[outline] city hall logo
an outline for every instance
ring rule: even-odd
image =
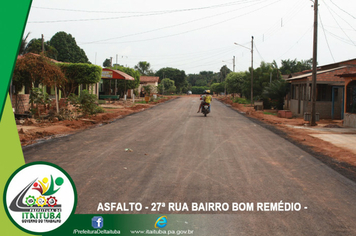
[[[63,224],[75,210],[76,200],[76,191],[73,182],[68,174],[64,170],[57,166],[50,163],[42,162],[35,162],[23,166],[14,172],[7,182],[4,193],[4,203],[7,214],[11,221],[19,228],[27,232],[38,234],[51,231],[57,228]]]

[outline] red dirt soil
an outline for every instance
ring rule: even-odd
[[[88,117],[83,117],[76,119],[71,120],[55,121],[51,122],[47,120],[43,121],[37,121],[34,119],[26,119],[22,125],[17,125],[18,130],[21,143],[22,146],[30,145],[39,141],[39,140],[53,138],[51,137],[64,135],[71,134],[80,130],[83,130],[96,125],[104,123],[108,123],[114,120],[122,118],[130,114],[142,111],[155,105],[176,98],[171,96],[159,100],[156,102],[151,102],[148,104],[142,104],[138,103],[134,104],[130,101],[122,102],[122,101],[106,104],[102,106],[106,113],[101,113]]]
[[[290,119],[277,117],[277,116],[269,114],[265,114],[261,111],[255,111],[251,105],[247,105],[235,103],[232,102],[231,98],[227,97],[220,97],[217,99],[227,104],[231,105],[233,109],[238,110],[245,113],[247,116],[255,118],[268,124],[272,125],[286,133],[289,137],[296,141],[296,142],[301,143],[310,147],[317,152],[333,158],[339,161],[344,162],[356,166],[356,154],[352,152],[336,146],[330,143],[314,137],[309,135],[319,133],[318,131],[303,129],[297,129],[290,126],[303,126],[308,123],[301,118],[294,118]],[[321,120],[317,122],[319,126],[331,125],[335,125],[342,126],[342,121],[338,120]],[[270,110],[266,112],[272,113],[277,111]]]

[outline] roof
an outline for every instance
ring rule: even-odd
[[[356,77],[356,72],[350,72],[348,73],[340,74],[336,74],[336,76],[343,77]]]
[[[120,79],[125,80],[136,80],[133,77],[121,71],[117,70],[115,70],[107,68],[103,68],[102,71],[102,79],[112,79],[116,80]]]
[[[312,72],[308,72],[310,73],[306,73],[301,75],[293,76],[290,78],[286,79],[287,81],[301,79],[306,78],[312,76]],[[339,66],[341,67],[332,68],[334,69],[323,70],[317,71],[317,75],[320,74],[321,74],[337,70],[342,69],[348,67],[346,66]]]
[[[158,82],[160,81],[159,77],[151,76],[140,76],[140,83],[153,83]]]

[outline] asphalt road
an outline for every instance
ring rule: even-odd
[[[25,162],[46,161],[59,165],[69,173],[75,182],[78,194],[78,203],[76,213],[84,213],[97,214],[98,202],[142,203],[143,207],[151,207],[152,202],[163,202],[167,204],[158,212],[143,209],[140,213],[154,213],[167,214],[184,213],[188,226],[195,230],[195,235],[356,235],[356,184],[333,170],[293,144],[255,123],[221,103],[214,100],[212,104],[212,112],[206,117],[196,113],[200,101],[195,97],[184,97],[155,107],[109,124],[24,149]],[[254,211],[231,211],[211,212],[193,211],[173,212],[168,210],[168,202],[186,203],[190,207],[192,202],[249,203],[254,204]],[[280,203],[301,203],[301,211],[257,211],[257,203]],[[137,211],[121,212],[105,212],[106,213],[138,213]],[[133,152],[125,152],[125,148],[131,148]]]

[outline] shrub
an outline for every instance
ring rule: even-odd
[[[206,90],[208,90],[211,88],[204,86],[192,86],[192,94],[204,94],[202,93]]]
[[[244,98],[235,97],[237,98],[233,99],[234,104],[235,103],[244,104],[249,104],[250,102],[250,101]]]
[[[70,95],[68,99],[71,103],[73,105],[78,108],[79,111],[83,113],[83,115],[92,115],[97,113],[104,112],[104,110],[100,107],[97,104],[97,99],[96,95],[88,93],[90,92],[86,90],[82,90],[79,96],[72,94]]]

